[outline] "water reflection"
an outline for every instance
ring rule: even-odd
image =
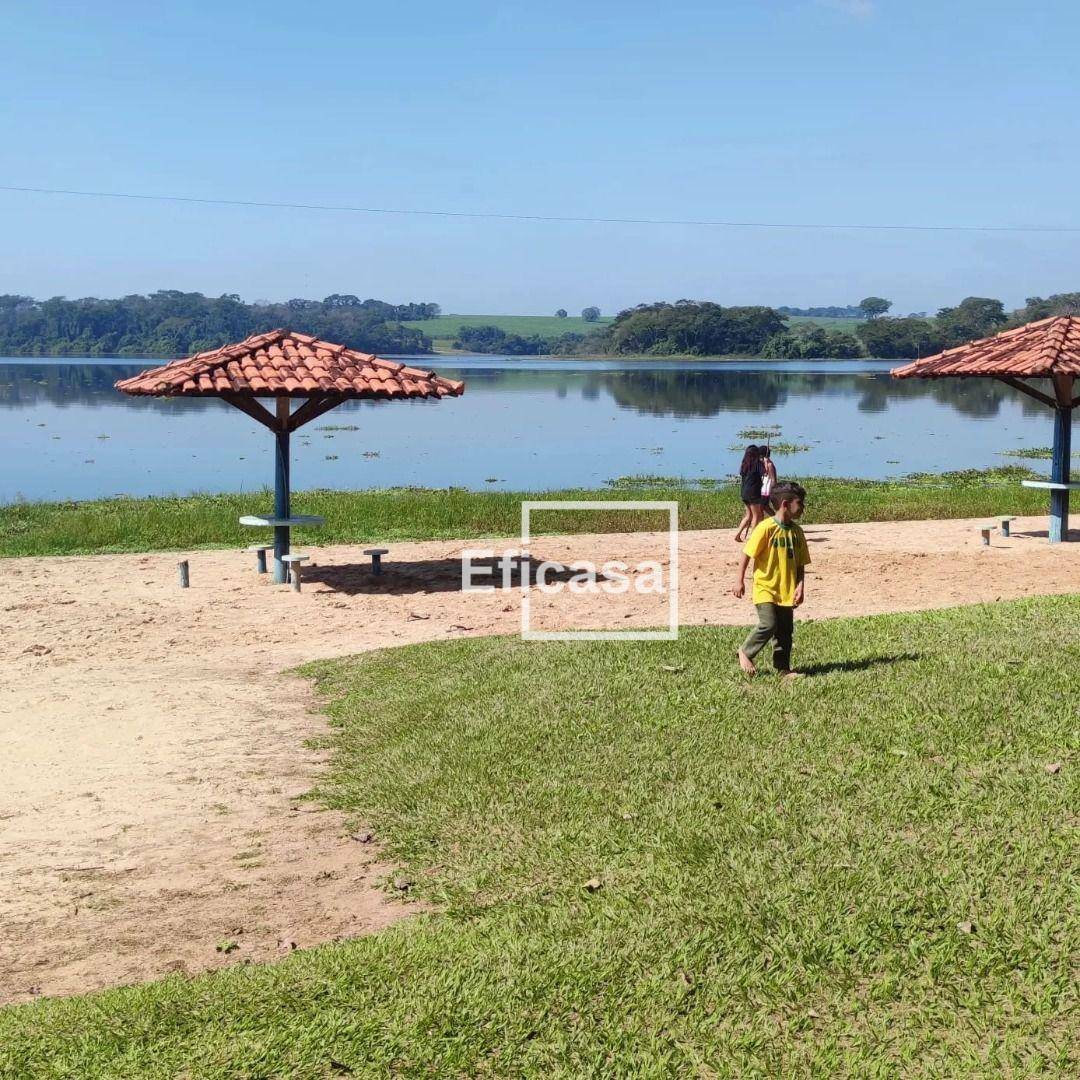
[[[620,407],[651,416],[683,418],[712,417],[726,411],[770,412],[799,397],[856,398],[860,413],[882,413],[893,403],[926,399],[951,407],[964,416],[987,418],[997,416],[1004,401],[1016,400],[1026,415],[1040,415],[1040,405],[991,379],[894,380],[885,372],[853,372],[849,374],[729,370],[715,367],[707,370],[659,370],[628,365],[624,371],[574,372],[457,369],[448,375],[468,381],[471,391],[481,387],[509,391],[553,390],[562,399],[576,388],[584,400],[595,400],[606,392]]]
[[[174,412],[178,402],[162,399],[120,395],[114,388],[115,382],[145,369],[146,363],[104,364],[36,364],[32,361],[0,363],[0,408],[21,409],[44,403],[61,408],[76,406],[92,408],[131,407],[161,412]],[[188,399],[189,404],[206,404],[194,399]]]
[[[961,415],[979,419],[997,417],[1005,402],[1017,404],[1024,415],[1039,416],[1045,411],[1038,403],[992,379],[895,380],[888,377],[875,376],[861,381],[858,408],[863,413],[884,413],[892,403],[925,398],[953,408]]]
[[[782,428],[782,439],[805,448],[782,463],[787,474],[873,476],[1003,464],[1002,451],[1021,445],[1045,446],[1050,434],[1048,409],[992,380],[893,381],[881,366],[839,363],[816,365],[575,362],[571,364],[487,358],[477,362],[437,363],[440,373],[469,383],[464,397],[445,402],[347,403],[324,422],[302,429],[296,440],[296,486],[347,488],[397,485],[544,488],[598,485],[624,475],[724,476],[736,468],[729,447],[743,441],[741,430],[768,424]],[[271,480],[270,442],[264,429],[217,399],[163,399],[120,395],[113,384],[154,362],[56,363],[33,360],[0,363],[0,503],[17,498],[81,498],[119,493],[141,494],[261,488]]]
[[[891,403],[927,399],[952,407],[963,416],[986,419],[998,415],[1003,401],[1017,399],[1025,414],[1036,415],[1042,411],[1038,403],[991,379],[894,380],[886,373],[825,374],[728,370],[661,370],[631,366],[617,371],[549,370],[522,369],[519,361],[510,369],[439,368],[450,377],[466,379],[472,391],[552,393],[561,400],[576,392],[584,401],[596,401],[606,394],[620,407],[655,417],[712,417],[726,411],[770,412],[799,397],[855,397],[860,413],[884,413]],[[35,364],[31,361],[0,365],[0,408],[23,408],[43,402],[63,408],[73,405],[94,408],[140,408],[163,413],[174,413],[178,404],[198,408],[212,403],[197,399],[176,400],[120,396],[114,389],[115,382],[145,368],[146,364]]]

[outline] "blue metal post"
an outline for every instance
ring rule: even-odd
[[[277,411],[278,427],[275,437],[276,441],[275,454],[275,493],[274,516],[278,518],[288,518],[290,514],[290,455],[289,451],[290,435],[286,426],[289,413],[288,398],[279,398]],[[290,552],[290,530],[288,526],[274,526],[274,582],[280,584],[286,583],[288,579],[288,567],[281,559]]]
[[[1060,405],[1055,410],[1055,418],[1051,478],[1054,483],[1069,483],[1070,477],[1072,408]],[[1068,539],[1069,515],[1069,489],[1051,490],[1049,537],[1050,543],[1058,543]]]

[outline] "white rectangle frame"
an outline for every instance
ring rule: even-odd
[[[521,638],[528,641],[673,641],[678,639],[678,586],[679,578],[678,547],[678,514],[679,506],[677,501],[646,501],[624,500],[600,501],[578,500],[530,500],[521,502],[521,555],[528,560],[531,535],[531,515],[534,510],[591,510],[664,511],[668,512],[669,548],[668,630],[576,631],[537,631],[531,629],[530,579],[527,570],[523,570],[521,581]]]

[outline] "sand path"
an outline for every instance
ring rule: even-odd
[[[393,561],[383,578],[372,578],[358,547],[319,548],[301,595],[255,574],[251,555],[228,551],[190,553],[191,589],[177,588],[175,554],[23,559],[0,562],[5,588],[0,607],[0,762],[0,1002],[139,981],[163,974],[273,958],[292,948],[378,929],[414,910],[383,893],[376,845],[350,837],[343,816],[300,801],[325,759],[303,742],[326,731],[305,682],[283,672],[306,660],[425,640],[518,632],[521,595],[516,588],[464,594],[460,589],[460,552],[482,542],[391,544]],[[1044,519],[1017,520],[1012,537],[983,548],[972,522],[868,524],[806,527],[814,562],[804,618],[918,609],[1080,590],[1080,544],[1048,546]],[[753,608],[729,594],[737,550],[728,531],[683,533],[680,539],[681,623],[749,623]],[[665,540],[651,534],[534,539],[533,555],[559,559],[650,559],[663,552]],[[662,622],[661,600],[629,593],[619,614],[624,626]],[[537,611],[550,627],[564,618],[557,606]]]

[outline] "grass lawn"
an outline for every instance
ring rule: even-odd
[[[496,326],[507,332],[528,336],[535,334],[551,338],[569,332],[585,333],[614,321],[612,316],[603,316],[595,323],[587,323],[576,314],[563,319],[552,316],[518,315],[460,315],[448,314],[429,320],[406,321],[403,325],[418,329],[433,338],[453,338],[463,326]],[[790,325],[812,325],[830,329],[838,329],[853,333],[862,320],[830,317],[809,317],[787,316]]]
[[[562,319],[552,316],[499,315],[444,315],[435,319],[405,322],[403,325],[418,329],[435,341],[446,345],[456,337],[462,326],[495,326],[507,332],[527,337],[534,335],[551,338],[570,332],[585,334],[613,321],[613,317],[603,317],[595,323],[587,323],[579,316],[572,316]]]
[[[688,629],[677,643],[524,643],[514,639],[472,639],[394,649],[307,668],[329,708],[335,757],[320,798],[373,826],[409,892],[439,908],[377,935],[299,953],[281,963],[0,1010],[0,1075],[80,1077],[542,1076],[547,1077],[950,1076],[1077,1075],[1080,1032],[1076,845],[1080,598],[1068,596],[920,614],[802,624],[796,634],[796,660],[814,676],[790,687],[767,675],[749,684],[734,671],[738,629]]]
[[[734,527],[743,511],[736,485],[724,479],[693,484],[666,477],[628,477],[606,489],[539,492],[402,489],[338,492],[326,490],[294,493],[293,511],[326,517],[323,529],[295,531],[296,542],[324,544],[520,535],[520,501],[527,498],[600,500],[609,499],[679,500],[681,529]],[[255,540],[254,532],[237,524],[240,515],[266,512],[273,502],[270,492],[166,498],[118,499],[62,503],[17,503],[0,506],[0,557],[196,549],[247,545]],[[1024,467],[1014,466],[988,471],[929,476],[910,481],[865,481],[805,478],[809,494],[807,522],[881,521],[1044,513],[1048,507],[1045,493],[1019,487],[1019,478],[1030,474]],[[547,513],[535,520],[534,530],[549,533],[624,531],[658,528],[657,517],[616,511],[604,514]]]
[[[787,316],[787,321],[792,328],[800,326],[814,326],[829,330],[839,330],[854,336],[857,328],[864,320],[848,318],[829,317]]]

